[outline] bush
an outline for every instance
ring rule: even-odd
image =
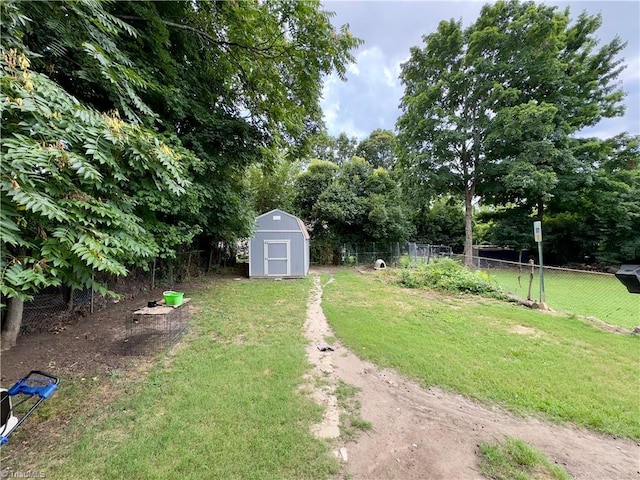
[[[415,288],[426,287],[452,293],[470,293],[499,298],[505,298],[504,293],[496,281],[483,272],[470,270],[447,258],[443,258],[428,264],[425,264],[413,269],[405,268],[399,270],[396,279],[397,283],[408,288]]]

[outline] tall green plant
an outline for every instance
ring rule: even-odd
[[[93,287],[105,293],[105,288],[94,283],[93,272],[102,271],[117,275],[125,275],[129,264],[147,260],[158,252],[158,244],[135,213],[136,201],[130,186],[131,181],[140,189],[164,191],[176,196],[182,195],[190,184],[185,178],[184,162],[195,159],[175,138],[159,135],[151,130],[122,120],[116,113],[104,114],[85,106],[46,76],[31,69],[30,52],[21,42],[20,26],[29,22],[13,4],[2,4],[3,30],[12,26],[13,36],[5,33],[2,40],[0,85],[3,93],[1,106],[3,133],[0,143],[0,181],[2,253],[0,257],[0,290],[9,303],[9,313],[3,325],[3,349],[14,345],[21,321],[22,301],[44,286],[65,284],[74,287]]]

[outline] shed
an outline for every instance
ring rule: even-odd
[[[257,217],[254,236],[249,240],[249,277],[269,277],[296,278],[307,277],[310,261],[309,234],[303,222],[295,216],[278,209],[274,209]]]

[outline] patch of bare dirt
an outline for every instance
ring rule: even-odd
[[[640,479],[640,446],[633,441],[600,435],[583,429],[552,424],[535,418],[518,418],[498,408],[488,408],[464,397],[433,388],[426,389],[393,371],[380,369],[372,363],[361,360],[338,342],[333,345],[334,351],[319,351],[316,342],[333,335],[320,306],[323,289],[316,275],[314,289],[309,298],[308,313],[305,332],[309,340],[308,354],[314,368],[310,376],[324,379],[315,393],[316,401],[327,406],[324,421],[313,429],[319,437],[335,438],[336,454],[343,459],[345,475],[358,479],[402,479],[406,480],[429,479],[483,479],[478,467],[477,446],[480,442],[496,442],[508,436],[522,439],[545,454],[552,461],[564,467],[574,478],[587,480],[620,479]],[[358,387],[362,418],[372,423],[374,430],[360,434],[356,440],[343,444],[336,433],[336,420],[339,416],[333,393],[339,381]],[[535,332],[520,330],[521,335]]]
[[[101,309],[92,314],[88,313],[88,304],[69,315],[57,315],[51,327],[44,329],[25,329],[33,333],[21,334],[18,338],[17,345],[9,350],[2,352],[1,363],[1,386],[11,385],[31,370],[43,370],[61,377],[61,385],[67,377],[98,377],[110,374],[137,363],[137,357],[127,348],[125,323],[134,311],[146,306],[149,301],[162,299],[162,293],[168,287],[149,289],[131,284],[117,290],[122,295],[121,299],[102,299]],[[187,293],[204,287],[208,280],[177,284],[176,289]],[[44,320],[40,323],[52,323]]]

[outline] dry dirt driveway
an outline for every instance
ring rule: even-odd
[[[314,369],[309,375],[331,380],[330,384],[315,390],[314,398],[326,407],[324,421],[313,429],[317,436],[336,439],[336,455],[343,459],[345,473],[356,479],[484,479],[479,471],[476,451],[478,443],[486,441],[493,442],[508,436],[520,438],[544,453],[551,460],[563,466],[574,479],[640,479],[640,446],[632,441],[604,436],[582,429],[555,425],[533,418],[518,418],[497,408],[488,408],[461,396],[447,393],[435,388],[426,389],[394,372],[377,368],[374,364],[361,360],[339,343],[332,345],[335,351],[320,351],[326,335],[333,335],[321,308],[322,288],[318,275],[314,273],[314,287],[309,298],[305,331],[309,341],[307,352]],[[357,439],[346,444],[340,443],[338,424],[340,414],[333,391],[340,380],[360,389],[361,417],[373,425],[373,431],[361,433]]]

